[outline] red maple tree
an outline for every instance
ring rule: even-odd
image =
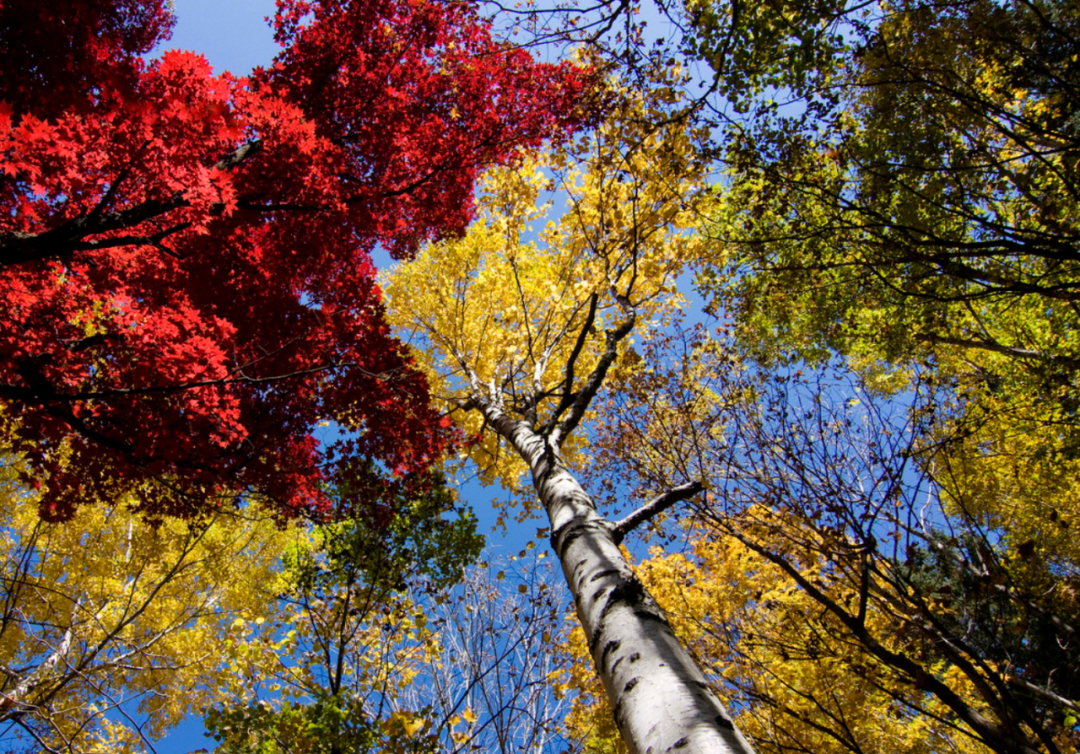
[[[0,399],[13,449],[28,459],[32,478],[46,486],[42,514],[64,520],[78,503],[137,488],[147,511],[186,515],[224,491],[257,491],[288,511],[326,512],[325,482],[361,467],[393,476],[420,474],[455,440],[430,407],[425,383],[385,324],[370,254],[379,245],[402,257],[426,240],[462,231],[471,216],[473,183],[481,167],[513,159],[516,150],[572,128],[587,75],[572,66],[543,64],[495,39],[472,5],[458,0],[278,0],[275,32],[283,50],[272,65],[245,78],[213,74],[202,56],[175,50],[150,63],[141,57],[169,31],[171,20],[164,0],[0,0]],[[325,420],[351,431],[335,447],[321,447],[311,434]]]

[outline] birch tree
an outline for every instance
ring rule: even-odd
[[[581,428],[610,371],[633,365],[632,334],[662,322],[679,303],[670,286],[683,263],[697,254],[697,240],[686,231],[696,223],[695,206],[703,180],[703,162],[694,146],[708,134],[682,125],[663,127],[656,113],[675,96],[683,74],[669,67],[652,88],[612,91],[609,119],[592,136],[545,157],[552,172],[543,172],[540,160],[524,159],[520,167],[489,172],[478,218],[463,239],[431,245],[412,263],[395,268],[385,279],[390,321],[412,336],[418,360],[447,409],[471,437],[470,456],[486,476],[520,492],[520,477],[529,473],[536,498],[521,497],[524,516],[539,504],[549,520],[551,545],[560,562],[620,732],[633,752],[696,751],[749,752],[749,747],[620,550],[619,543],[637,525],[702,488],[693,482],[662,494],[619,523],[605,518],[571,470],[584,445]],[[529,241],[532,224],[546,221],[552,204],[537,205],[542,194],[558,187],[569,197],[566,211]]]

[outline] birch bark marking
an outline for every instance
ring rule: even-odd
[[[657,754],[703,752],[722,754],[754,754],[751,746],[735,727],[715,692],[708,686],[701,671],[674,634],[662,610],[637,579],[614,539],[614,525],[600,516],[592,500],[562,462],[557,448],[523,421],[515,421],[490,404],[480,406],[492,427],[505,438],[530,466],[534,487],[548,514],[552,532],[551,542],[575,601],[577,614],[587,637],[596,668],[612,706],[620,733],[633,754]]]

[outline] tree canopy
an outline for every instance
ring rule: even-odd
[[[512,161],[515,149],[553,136],[577,122],[576,106],[587,80],[579,67],[536,63],[527,53],[498,44],[470,4],[415,2],[280,2],[274,26],[282,50],[272,65],[242,77],[213,73],[200,55],[172,50],[149,64],[139,55],[167,35],[170,18],[163,2],[89,0],[81,2],[6,3],[1,9],[0,167],[2,171],[0,395],[13,417],[14,446],[43,485],[42,514],[53,521],[70,517],[81,499],[108,498],[125,485],[138,487],[146,510],[183,515],[224,489],[258,492],[284,512],[325,512],[330,502],[319,486],[358,457],[378,462],[363,468],[394,474],[423,471],[452,442],[452,433],[430,408],[423,380],[384,323],[370,254],[378,245],[408,257],[420,241],[461,232],[472,215],[472,184],[482,166]],[[312,431],[329,420],[350,432],[335,448],[321,448]]]
[[[688,551],[642,562],[640,571],[714,676],[759,747],[775,751],[919,747],[1006,751],[1067,751],[1075,748],[1078,703],[1067,669],[1076,663],[1075,440],[1075,233],[1073,173],[1077,154],[1071,107],[1076,8],[1067,3],[902,3],[833,9],[844,33],[807,36],[835,52],[749,93],[722,128],[721,168],[705,230],[711,238],[697,281],[721,327],[712,338],[699,333],[668,352],[654,351],[640,374],[614,386],[600,434],[592,438],[596,479],[608,478],[615,492],[631,481],[646,495],[695,479],[709,485],[708,497],[681,516]],[[859,687],[866,706],[853,705],[845,694]],[[590,740],[599,751],[613,742],[606,733]],[[792,13],[788,33],[809,18]],[[600,718],[579,717],[582,733]]]
[[[142,57],[170,28],[169,7],[151,0],[0,5],[0,202],[0,397],[9,505],[4,635],[30,637],[7,654],[2,715],[43,747],[140,747],[189,707],[155,701],[169,684],[190,683],[223,752],[502,750],[848,752],[1063,754],[1078,747],[1080,578],[1077,526],[1076,75],[1078,7],[1073,1],[709,2],[660,3],[651,16],[633,2],[510,8],[428,0],[280,0],[275,18],[278,58],[245,77],[213,73],[195,53]],[[496,517],[507,526],[539,513],[570,590],[577,629],[559,632],[555,592],[538,571],[480,563],[476,523],[453,489],[466,466],[511,491]],[[511,18],[538,43],[571,43],[575,63],[543,64],[493,33]],[[145,694],[162,725],[114,724],[121,694]],[[214,637],[221,652],[182,667],[179,648]],[[87,541],[129,543],[123,560],[78,551]],[[370,258],[377,249],[400,261],[378,281]],[[690,270],[707,311],[685,314]],[[221,579],[225,561],[249,565],[253,578]],[[266,543],[249,553],[229,536]]]
[[[259,616],[265,609],[266,585],[273,582],[277,564],[289,537],[266,510],[250,508],[213,513],[196,521],[154,521],[131,510],[136,495],[86,502],[68,522],[50,524],[39,519],[35,496],[20,485],[20,461],[6,454],[0,469],[0,595],[0,739],[8,751],[141,751],[179,722],[221,699],[231,673],[221,648],[233,620]]]

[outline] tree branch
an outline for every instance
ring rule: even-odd
[[[1053,703],[1069,708],[1073,710],[1080,711],[1080,703],[1061,696],[1016,676],[1011,676],[1006,679],[1007,684],[1011,685],[1037,695]]]
[[[636,314],[632,308],[627,307],[628,311],[627,316],[618,327],[605,333],[605,349],[582,389],[576,395],[569,415],[552,430],[546,432],[550,437],[554,445],[558,446],[579,424],[592,400],[598,392],[608,372],[618,353],[618,345],[631,331],[636,321]]]
[[[594,292],[590,297],[586,319],[579,332],[578,337],[566,364],[563,393],[557,407],[551,416],[545,431],[550,432],[564,412],[573,405],[575,397],[573,390],[573,385],[575,378],[575,364],[581,353],[589,332],[592,328],[594,322],[598,300],[598,296]]]
[[[134,237],[123,244],[111,244],[107,241],[91,242],[83,241],[88,236],[131,228],[156,217],[190,205],[184,191],[177,191],[164,200],[150,199],[126,209],[102,213],[103,203],[89,213],[73,219],[47,231],[35,234],[18,232],[0,235],[0,267],[69,256],[79,250],[92,250],[98,247],[107,248],[111,245],[126,245],[130,243],[147,243],[143,236]],[[243,145],[221,159],[214,167],[220,170],[230,170],[262,149],[262,141],[254,140]],[[126,174],[122,174],[113,185],[118,184]],[[111,195],[107,192],[106,197],[111,201]]]
[[[702,483],[698,481],[694,481],[673,488],[651,500],[612,526],[612,536],[616,544],[621,544],[627,534],[642,523],[649,520],[676,504],[697,494],[705,489]]]
[[[1074,369],[1080,367],[1080,359],[1073,358],[1061,355],[1049,354],[1038,351],[1003,345],[991,340],[979,340],[942,336],[931,333],[917,335],[921,340],[938,345],[948,345],[988,351],[1016,358],[1026,358],[1052,362]]]

